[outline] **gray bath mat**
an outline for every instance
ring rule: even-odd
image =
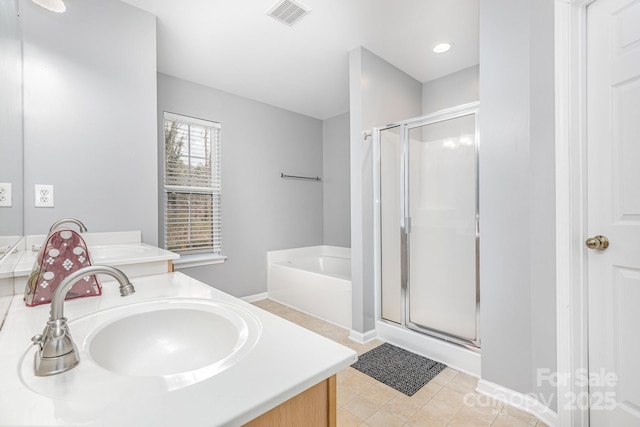
[[[412,396],[446,367],[445,365],[386,343],[385,343],[359,356],[358,360],[352,367],[408,396]]]

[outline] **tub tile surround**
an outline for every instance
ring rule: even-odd
[[[169,392],[163,389],[161,380],[149,393],[136,393],[130,388],[122,390],[102,386],[99,395],[91,393],[86,402],[65,400],[65,396],[53,399],[27,388],[21,379],[16,368],[23,356],[33,358],[33,348],[30,344],[30,336],[41,331],[48,317],[49,306],[26,307],[18,296],[11,297],[11,306],[0,336],[0,425],[149,425],[232,426],[241,425],[295,396],[347,367],[356,360],[356,352],[247,303],[180,273],[175,272],[137,278],[132,281],[137,291],[125,301],[120,297],[115,283],[104,283],[102,297],[72,300],[65,303],[65,313],[70,323],[84,315],[113,307],[166,298],[201,298],[236,305],[256,316],[261,324],[261,335],[251,351],[235,364],[212,377],[183,388]],[[52,377],[38,378],[34,381],[63,381],[66,386],[81,390],[98,387],[91,378],[76,375],[79,368]],[[86,366],[93,365],[85,357]],[[83,386],[83,381],[93,381]]]
[[[391,427],[395,426],[408,427],[438,426],[449,427],[463,426],[478,427],[486,426],[497,427],[543,427],[547,425],[530,414],[492,399],[476,392],[478,379],[448,367],[411,397],[405,395],[348,366],[337,374],[337,427]],[[362,345],[348,338],[349,331],[271,300],[267,299],[255,302],[254,305],[353,349],[360,355],[381,344],[383,341],[375,340]]]

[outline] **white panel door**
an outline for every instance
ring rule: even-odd
[[[587,226],[589,237],[604,235],[611,241],[607,250],[592,249],[588,252],[590,411],[591,427],[623,427],[640,426],[640,0],[598,0],[587,7],[587,195],[588,201]]]

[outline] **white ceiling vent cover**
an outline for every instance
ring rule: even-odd
[[[271,7],[266,13],[277,20],[290,26],[294,24],[311,11],[309,7],[297,2],[289,0],[281,0]]]

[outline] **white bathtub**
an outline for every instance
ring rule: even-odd
[[[346,248],[330,246],[315,246],[267,252],[268,274],[267,286],[268,298],[347,329],[351,329],[351,268],[350,249]]]

